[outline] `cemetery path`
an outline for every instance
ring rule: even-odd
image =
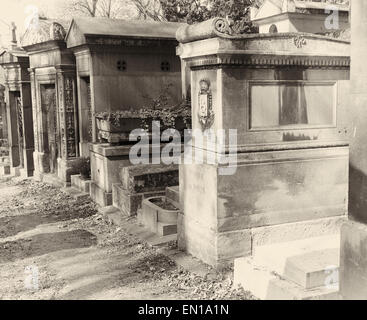
[[[89,200],[79,202],[52,186],[30,180],[19,181],[0,181],[0,299],[248,299],[248,295],[242,291],[232,289],[231,273],[200,276],[182,269],[158,250],[147,245],[120,228],[108,225],[98,213],[94,204]]]

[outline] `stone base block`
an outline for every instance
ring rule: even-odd
[[[26,179],[32,177],[33,177],[34,173],[34,171],[32,170],[28,170],[24,168],[22,169],[20,169],[20,177],[24,179]]]
[[[129,152],[132,145],[120,146],[111,146],[108,144],[90,144],[91,177],[91,179],[98,187],[102,189],[107,193],[112,193],[112,185],[116,183],[121,183],[120,178],[119,172],[121,167],[127,166],[131,166],[129,158]]]
[[[58,176],[60,180],[66,183],[71,183],[71,175],[75,175],[80,173],[79,168],[81,162],[81,158],[75,158],[66,160],[60,158],[56,161],[58,161]]]
[[[185,243],[187,252],[207,263],[216,266],[225,263],[231,264],[235,258],[244,257],[252,254],[253,245],[269,242],[279,242],[322,235],[337,227],[346,216],[347,211],[349,150],[346,146],[314,149],[266,151],[239,153],[234,173],[230,175],[223,174],[225,167],[221,163],[211,164],[180,164],[180,202],[184,215],[184,226],[178,230],[184,230]]]
[[[90,196],[92,200],[102,207],[104,207],[111,206],[113,202],[112,199],[112,193],[108,193],[106,192],[102,189],[95,183],[92,181],[90,185]]]
[[[82,192],[90,194],[90,186],[92,182],[91,180],[87,180],[82,178],[81,175],[72,175],[71,178],[71,186],[76,188],[80,190]]]
[[[340,283],[340,293],[344,300],[367,300],[367,225],[349,221],[342,226],[341,235],[341,252]]]
[[[13,177],[18,177],[22,174],[20,172],[21,168],[19,167],[11,167],[10,170],[10,175],[15,176]]]
[[[124,215],[129,216],[133,216],[137,215],[138,210],[141,208],[143,199],[155,196],[159,196],[164,195],[164,191],[149,192],[139,193],[130,193],[123,188],[121,184],[114,184],[112,192],[113,204],[115,207],[119,208]]]

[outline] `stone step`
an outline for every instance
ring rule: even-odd
[[[157,227],[157,234],[160,236],[166,236],[170,235],[177,234],[177,224],[173,224],[158,222]]]
[[[245,258],[236,259],[234,272],[235,276],[235,282],[243,286],[245,290],[248,290],[261,299],[312,299],[335,298],[335,293],[338,289],[339,275],[339,259],[340,235],[331,235],[268,245],[255,247],[253,249],[253,256]]]
[[[339,281],[340,249],[324,249],[326,250],[315,251],[302,255],[291,257],[288,259],[284,273],[284,278],[292,281],[306,289],[311,289],[328,285],[337,284]]]
[[[78,175],[71,175],[71,186],[76,188],[83,192],[90,194],[90,186],[92,182],[93,181],[89,180],[82,179],[81,175],[80,174]]]
[[[255,264],[253,258],[249,257],[245,258],[240,258],[235,260],[234,269],[234,283],[235,287],[240,286],[249,291],[256,297],[262,300],[340,300],[338,284],[310,289],[306,289],[298,285],[292,281],[287,280],[272,272],[262,266]]]
[[[85,192],[83,192],[78,189],[74,187],[65,187],[67,188],[62,188],[61,191],[62,191],[70,196],[76,200],[80,201],[84,201],[90,198],[90,194]]]
[[[286,279],[293,281],[304,288],[309,289],[316,287],[323,286],[331,271],[338,273],[339,261],[340,235],[332,235],[330,236],[317,237],[306,239],[286,242],[256,247],[254,247],[254,260],[256,264],[264,266],[270,270],[270,269]]]
[[[172,187],[168,187],[167,186],[165,195],[167,200],[168,201],[178,208],[180,208],[180,199],[179,186],[174,186]]]

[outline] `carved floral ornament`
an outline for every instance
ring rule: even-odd
[[[295,37],[294,38],[294,43],[297,48],[302,48],[303,46],[307,45],[307,40],[302,36],[297,36]]]
[[[60,23],[52,21],[44,20],[40,19],[37,23],[30,24],[21,42],[23,47],[41,43],[53,40],[64,40],[66,36],[66,32],[64,28]]]

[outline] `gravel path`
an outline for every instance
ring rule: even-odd
[[[251,297],[241,290],[234,290],[232,284],[232,271],[216,275],[211,272],[207,275],[199,276],[178,266],[158,250],[149,246],[120,228],[109,225],[97,212],[95,205],[90,201],[78,202],[54,187],[30,180],[19,182],[0,180],[0,299],[247,299]]]

